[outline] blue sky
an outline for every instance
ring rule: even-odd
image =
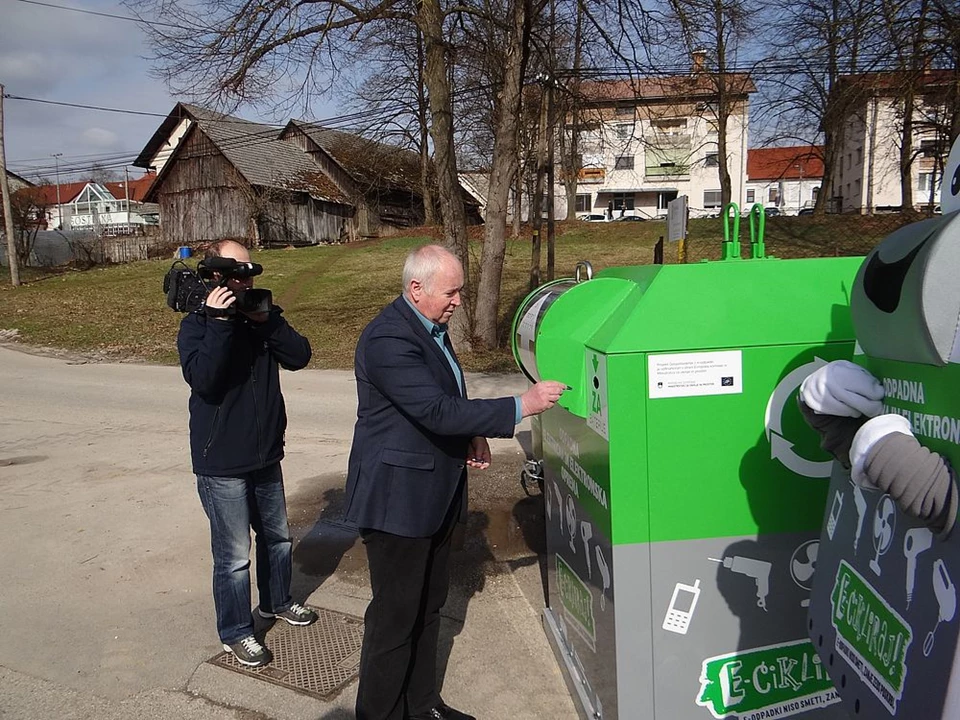
[[[0,0],[0,80],[7,94],[63,102],[167,114],[176,102],[161,82],[149,76],[147,39],[136,23],[8,0]],[[122,174],[124,160],[132,162],[161,122],[161,117],[112,113],[36,103],[9,98],[4,101],[4,129],[7,161],[10,171],[32,178],[38,175],[54,180],[54,153],[60,153],[61,181],[67,180],[71,169],[81,170],[74,180],[87,173],[91,164],[100,158]],[[41,0],[53,4],[126,16],[130,13],[118,3],[104,0]],[[236,114],[254,120],[260,119],[255,112],[242,110]],[[336,114],[335,107],[322,114]],[[139,168],[131,176],[140,176]]]

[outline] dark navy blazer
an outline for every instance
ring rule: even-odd
[[[439,530],[462,480],[465,484],[465,459],[471,437],[512,437],[515,427],[516,402],[513,397],[471,400],[461,395],[454,373],[445,355],[416,314],[401,296],[387,307],[363,330],[354,355],[358,397],[358,413],[347,476],[345,519],[367,528],[409,537],[429,537]]]

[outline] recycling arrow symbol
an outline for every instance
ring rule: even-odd
[[[823,359],[816,357],[812,361],[794,369],[783,378],[771,394],[766,407],[765,416],[765,431],[767,439],[771,445],[771,458],[777,460],[794,473],[803,476],[813,478],[830,478],[833,461],[812,461],[802,457],[793,450],[794,445],[782,435],[782,413],[790,397],[808,375],[827,364]]]

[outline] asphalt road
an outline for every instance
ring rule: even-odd
[[[0,612],[0,718],[291,718],[297,713],[252,707],[229,693],[207,692],[195,674],[218,650],[210,588],[209,535],[190,470],[187,436],[187,389],[177,368],[132,364],[97,364],[0,347]],[[451,596],[453,622],[462,624],[449,639],[449,670],[444,694],[484,703],[483,667],[495,676],[489,689],[500,696],[497,712],[520,718],[572,717],[572,707],[536,620],[540,577],[528,537],[536,537],[537,503],[520,494],[515,473],[524,456],[516,439],[492,444],[502,471],[470,492],[476,508],[455,589]],[[355,414],[353,373],[309,370],[282,376],[289,417],[284,473],[295,541],[295,587],[312,601],[345,602],[351,612],[362,611],[366,585],[364,552],[347,540],[332,553],[317,533],[318,521],[337,513]],[[502,653],[493,664],[471,665],[478,657],[486,660],[484,617],[496,625],[511,617],[523,644],[515,661]],[[524,390],[522,377],[475,376],[468,379],[473,396],[494,396]],[[484,583],[484,576],[516,569],[517,581]],[[518,667],[505,679],[498,674],[514,661]],[[302,717],[320,717],[309,708]],[[543,697],[531,707],[531,694]]]

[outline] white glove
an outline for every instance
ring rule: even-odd
[[[884,390],[882,384],[864,368],[845,359],[831,362],[812,373],[802,383],[800,389],[800,399],[816,413],[857,418],[863,415],[871,417],[879,415],[882,411],[882,401],[884,397]]]
[[[882,439],[892,433],[900,433],[913,437],[909,421],[904,416],[893,414],[884,414],[871,419],[862,425],[853,438],[849,455],[851,464],[851,476],[854,482],[863,487],[867,487],[872,484],[864,471],[864,465],[871,449]]]

